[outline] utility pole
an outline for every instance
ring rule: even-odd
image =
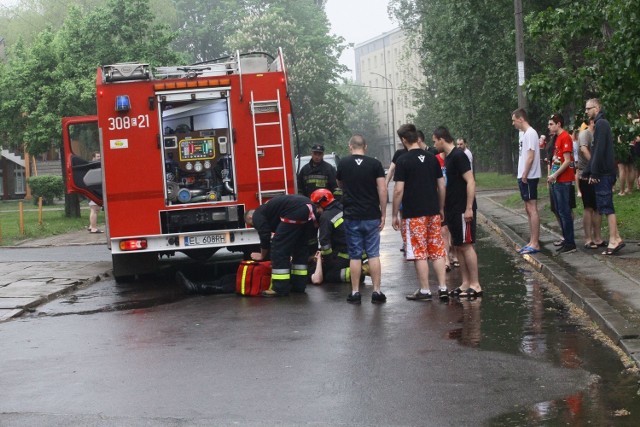
[[[515,11],[514,15],[515,19],[516,40],[515,38],[516,50],[517,69],[518,81],[517,89],[518,101],[518,107],[527,109],[527,100],[524,92],[525,76],[525,58],[524,51],[523,28],[522,0],[514,0],[514,7]]]

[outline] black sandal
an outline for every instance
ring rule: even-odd
[[[470,299],[473,299],[484,296],[483,295],[483,291],[482,290],[478,291],[472,288],[467,289],[467,290],[465,295],[461,294],[460,297],[465,297],[465,296]]]
[[[466,292],[466,290],[463,290],[459,287],[458,287],[453,290],[450,291],[449,294],[452,297],[458,297],[464,292]]]

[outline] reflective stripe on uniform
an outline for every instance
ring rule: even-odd
[[[337,256],[344,259],[350,259],[348,254],[347,253],[339,252],[338,251]]]
[[[292,264],[291,274],[294,275],[306,275],[308,274],[307,265],[305,264],[294,264],[293,266]]]
[[[289,280],[291,275],[290,269],[272,269],[272,273],[271,276],[272,280]]]
[[[343,222],[343,212],[340,212],[332,218],[330,220],[334,227],[335,228],[339,227]]]
[[[326,245],[322,247],[321,248],[321,254],[325,256],[326,256],[332,253],[332,249],[330,245]]]

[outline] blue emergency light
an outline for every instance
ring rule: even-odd
[[[130,101],[128,95],[120,95],[116,96],[116,103],[115,110],[121,112],[125,112],[130,110],[131,106]]]

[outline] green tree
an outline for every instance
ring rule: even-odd
[[[420,49],[426,83],[418,97],[421,101],[415,123],[424,129],[433,129],[439,125],[448,126],[454,136],[466,137],[471,143],[479,165],[486,167],[494,167],[503,172],[512,172],[514,134],[509,114],[516,107],[516,78],[513,9],[513,2],[505,0],[492,1],[402,0],[395,0],[390,7],[404,28],[418,29],[407,33],[413,34]]]
[[[300,133],[302,153],[308,151],[313,143],[322,143],[326,145],[333,143],[344,133],[345,117],[343,107],[343,95],[335,86],[346,67],[339,64],[339,57],[345,47],[344,40],[340,37],[329,35],[329,23],[323,10],[314,2],[310,0],[297,1],[295,7],[291,7],[291,2],[287,0],[253,0],[238,24],[237,28],[225,38],[225,44],[230,50],[275,52],[278,47],[282,47],[285,55],[285,63],[289,67],[290,93]]]
[[[374,110],[374,102],[365,87],[356,84],[352,81],[347,81],[337,87],[344,96],[344,107],[346,120],[345,125],[345,131],[338,139],[335,143],[329,143],[330,151],[335,151],[342,155],[347,154],[347,143],[349,139],[355,132],[363,135],[367,141],[372,141],[376,133],[377,124],[377,117]]]
[[[37,154],[47,151],[55,141],[60,141],[60,122],[62,117],[95,113],[95,71],[99,64],[130,61],[149,62],[153,64],[175,63],[179,57],[169,48],[173,35],[166,26],[154,24],[148,0],[108,0],[106,4],[86,14],[79,8],[71,8],[63,26],[57,32],[49,28],[39,33],[30,46],[20,43],[13,50],[4,72],[0,77],[0,86],[3,90],[0,111],[0,125],[5,133],[12,135],[8,142],[14,145],[25,144],[30,153]]]
[[[632,131],[627,114],[636,115],[640,108],[640,46],[637,42],[640,36],[640,26],[638,22],[638,0],[587,0],[582,1],[557,1],[554,8],[530,14],[527,21],[532,48],[531,53],[532,60],[540,64],[538,71],[530,78],[529,87],[532,99],[536,102],[547,105],[550,110],[563,111],[566,116],[582,121],[585,99],[592,97],[600,97],[609,119],[620,134],[626,134]]]

